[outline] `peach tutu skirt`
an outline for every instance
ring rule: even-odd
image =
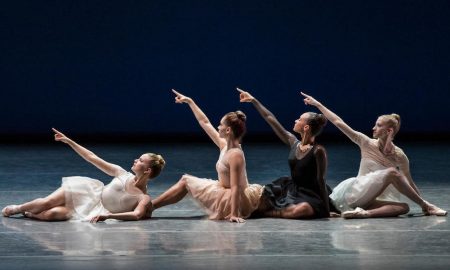
[[[229,219],[231,212],[231,190],[220,185],[219,181],[215,180],[200,178],[189,175],[185,175],[187,185],[189,192],[197,203],[206,210],[209,216],[208,218],[214,220],[218,220]],[[240,217],[245,218],[249,217],[258,207],[259,202],[263,189],[262,185],[252,184],[247,186],[241,194],[240,197],[239,213]]]

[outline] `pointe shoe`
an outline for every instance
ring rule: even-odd
[[[19,206],[20,205],[8,205],[2,209],[2,215],[5,217],[10,217],[8,216],[14,215],[20,213]]]
[[[346,211],[341,214],[342,217],[346,219],[359,218],[369,218],[369,212],[359,207],[358,207],[354,210]]]
[[[432,204],[428,204],[428,206],[422,210],[425,215],[427,215],[444,216],[446,216],[448,212]]]
[[[23,215],[24,216],[28,218],[29,218],[33,219],[34,217],[34,215],[30,212],[24,212]]]

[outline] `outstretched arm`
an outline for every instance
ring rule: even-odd
[[[172,89],[173,93],[176,95],[175,100],[176,103],[187,103],[191,109],[200,125],[217,146],[221,149],[226,145],[226,141],[224,139],[220,138],[218,131],[214,128],[207,117],[203,112],[196,104],[192,99]]]
[[[240,102],[249,102],[253,104],[257,110],[265,120],[269,124],[276,134],[285,144],[292,145],[296,141],[296,137],[291,133],[286,130],[279,122],[273,114],[255,98],[248,92],[242,90],[238,88],[237,89],[240,93]]]
[[[349,126],[338,116],[333,112],[327,108],[322,104],[311,96],[308,95],[302,92],[301,91],[301,95],[305,96],[304,101],[306,105],[311,105],[317,107],[329,121],[330,121],[348,137],[353,141],[355,142],[355,141],[359,134],[360,133],[354,130]]]
[[[69,138],[59,131],[54,128],[51,129],[55,132],[54,138],[55,136],[55,141],[59,141],[63,142],[67,144],[77,153],[83,158],[87,161],[95,166],[107,174],[111,176],[117,176],[121,174],[124,170],[120,166],[107,162],[99,157],[89,150],[78,144]]]
[[[151,200],[150,196],[146,195],[144,195],[134,210],[129,212],[117,213],[104,215],[100,215],[93,217],[90,221],[91,223],[95,223],[106,220],[107,219],[114,219],[126,221],[135,221],[150,218],[147,211],[150,206],[151,209]]]
[[[315,156],[317,167],[317,182],[319,186],[320,190],[320,195],[328,213],[330,212],[329,205],[329,197],[325,179],[326,175],[327,167],[327,157],[325,149],[320,146],[316,148],[315,152]]]

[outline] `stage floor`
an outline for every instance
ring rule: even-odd
[[[82,222],[38,222],[18,216],[11,218],[1,218],[0,231],[0,269],[134,269],[138,268],[151,269],[319,269],[450,269],[450,225],[446,217],[433,217],[422,216],[420,208],[411,203],[410,215],[394,218],[355,220],[346,220],[339,218],[315,220],[250,219],[245,224],[237,224],[206,220],[204,213],[187,197],[178,204],[158,209],[151,220],[132,222],[109,221],[105,223],[93,224]],[[59,186],[61,176],[80,175],[96,177],[106,183],[110,180],[80,158],[66,146],[57,143],[53,145],[0,145],[0,207],[44,196]],[[166,157],[167,167],[160,177],[149,184],[150,194],[155,197],[178,180],[183,173],[189,173],[200,177],[215,178],[214,166],[219,152],[210,144],[131,144],[127,145],[86,145],[92,150],[109,161],[119,164],[128,169],[134,157],[148,151],[161,153]],[[449,180],[450,164],[446,156],[450,149],[450,144],[400,144],[410,158],[412,174],[425,199],[445,209],[450,209],[450,184]],[[287,160],[288,149],[280,144],[250,144],[244,147],[250,182],[264,184],[288,173]],[[350,143],[326,145],[329,159],[328,182],[332,188],[343,179],[356,175],[359,161],[359,149]]]

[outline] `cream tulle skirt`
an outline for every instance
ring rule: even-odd
[[[77,176],[70,177],[62,177],[62,186],[65,192],[66,207],[72,211],[72,220],[88,220],[97,215],[106,214],[110,212],[102,205],[101,197],[104,185],[101,181],[87,177]]]
[[[373,201],[373,197],[382,189],[384,184],[382,180],[386,176],[387,170],[378,170],[362,176],[354,177],[342,181],[339,185],[334,188],[330,198],[335,207],[341,211],[345,211],[352,210],[357,207],[364,208]],[[401,198],[401,193],[390,184],[376,199],[382,201],[400,202]]]

